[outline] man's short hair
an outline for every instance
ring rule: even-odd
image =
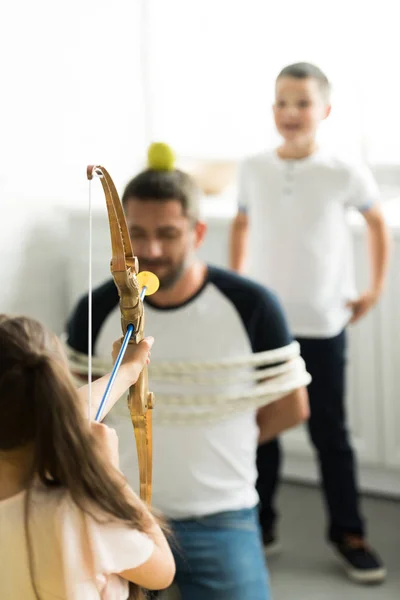
[[[122,196],[122,203],[124,204],[131,199],[134,198],[140,201],[161,201],[176,200],[180,202],[183,214],[188,217],[191,221],[195,222],[199,219],[200,211],[200,191],[197,185],[190,175],[178,169],[168,171],[164,170],[146,169],[133,178],[127,185]]]

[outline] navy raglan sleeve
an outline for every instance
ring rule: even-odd
[[[279,300],[273,292],[252,280],[229,271],[209,266],[208,271],[210,280],[234,305],[248,334],[253,353],[262,352],[279,348],[289,345],[293,340],[283,309]]]
[[[247,329],[253,352],[261,352],[280,348],[289,345],[293,340],[283,309],[276,295],[267,289],[257,286],[258,290],[254,292],[256,299],[254,309],[245,320]]]
[[[108,280],[94,290],[92,296],[92,345],[95,352],[96,339],[97,340],[102,327],[107,318],[117,305],[119,300],[118,292],[113,280]],[[67,344],[74,350],[83,354],[88,354],[88,295],[84,295],[78,302],[66,324]]]
[[[69,318],[66,325],[67,343],[72,349],[83,354],[88,354],[88,297],[84,296],[79,301]]]

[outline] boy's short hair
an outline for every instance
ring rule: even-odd
[[[172,199],[180,202],[183,214],[189,218],[192,222],[196,222],[199,218],[200,214],[200,191],[197,185],[190,175],[178,169],[170,170],[157,170],[149,168],[143,171],[133,178],[127,185],[122,196],[122,203],[124,204],[131,199],[136,199],[140,201],[167,201]]]
[[[298,62],[284,67],[278,75],[276,81],[282,77],[293,77],[299,79],[304,79],[311,78],[317,81],[319,87],[324,100],[329,103],[331,88],[330,82],[327,77],[320,68],[311,63],[305,62]]]

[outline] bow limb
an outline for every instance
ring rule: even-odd
[[[112,252],[111,270],[120,298],[121,325],[124,335],[129,325],[133,325],[134,333],[129,343],[138,343],[144,338],[144,314],[143,303],[140,297],[140,288],[136,277],[139,267],[137,259],[134,255],[122,206],[114,184],[108,172],[102,166],[89,166],[87,170],[87,179],[92,179],[94,175],[99,176],[105,195],[110,228]],[[147,503],[151,503],[152,473],[152,425],[151,410],[154,405],[154,398],[152,393],[148,391],[148,373],[145,365],[136,384],[129,389],[128,404],[135,435],[138,457],[140,481],[140,497]]]

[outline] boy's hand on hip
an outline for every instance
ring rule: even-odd
[[[355,323],[369,312],[369,311],[376,303],[379,297],[378,293],[373,291],[369,291],[362,294],[358,299],[349,302],[345,305],[352,311],[352,315],[350,321],[351,324]]]

